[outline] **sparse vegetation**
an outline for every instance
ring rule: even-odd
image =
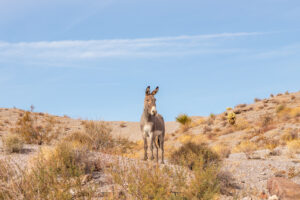
[[[31,162],[31,167],[27,170],[22,170],[11,163],[7,162],[5,163],[6,167],[1,169],[0,179],[3,181],[0,187],[0,198],[5,200],[12,199],[36,199],[40,200],[45,199],[54,200],[59,199],[64,200],[75,199],[90,199],[93,193],[92,189],[87,187],[83,187],[82,178],[86,173],[90,173],[96,168],[88,161],[85,150],[75,149],[70,143],[61,143],[54,148],[43,149]],[[4,176],[6,171],[12,175],[10,176]],[[16,169],[21,170],[21,172],[17,173]],[[8,186],[10,190],[6,190]]]
[[[176,121],[181,124],[182,130],[184,131],[188,130],[190,126],[192,121],[190,117],[186,114],[180,114],[177,118],[176,116]]]
[[[181,147],[177,150],[172,153],[170,157],[170,162],[174,164],[185,166],[192,170],[200,163],[203,162],[202,166],[205,168],[209,165],[218,165],[220,161],[220,159],[218,155],[210,149],[207,145],[203,144],[197,144],[190,142],[188,142]]]
[[[85,130],[83,131],[79,131],[73,132],[68,135],[63,139],[66,141],[71,141],[74,145],[79,146],[83,146],[88,149],[93,150],[99,151],[103,151],[111,153],[126,153],[127,151],[132,149],[135,144],[123,138],[113,138],[111,134],[111,130],[110,126],[106,123],[102,121],[85,121],[84,124]]]
[[[228,123],[232,125],[234,125],[236,121],[236,114],[233,112],[229,112],[227,116]]]
[[[185,175],[179,174],[183,172],[177,173],[167,167],[160,168],[158,165],[153,165],[149,163],[139,163],[137,164],[131,163],[115,162],[109,171],[112,176],[115,183],[121,186],[122,189],[128,193],[123,193],[123,200],[127,196],[128,199],[175,199],[175,195],[171,184],[178,185],[177,192],[182,192],[181,190],[183,189],[185,184],[186,184]],[[114,195],[112,199],[120,199],[120,192]],[[176,184],[176,182],[180,182],[181,184]],[[181,181],[176,181],[177,178]]]
[[[258,98],[256,98],[255,97],[254,102],[260,102],[262,100]]]
[[[245,154],[249,160],[250,157],[251,158],[252,155],[254,151],[258,148],[256,144],[250,141],[242,141],[241,143],[237,145],[234,149],[235,152],[241,152],[245,153]]]
[[[177,163],[193,170],[191,171],[179,167],[171,168],[166,166],[160,167],[158,165],[154,165],[150,163],[137,163],[139,164],[119,162],[113,164],[110,173],[112,174],[114,182],[120,185],[124,191],[127,191],[129,199],[172,199],[177,200],[192,199],[207,200],[215,198],[219,191],[219,180],[217,177],[219,160],[217,155],[205,146],[192,144],[191,142],[184,145],[186,150],[188,149],[196,152],[191,153],[180,149],[176,153],[182,153],[188,156],[189,161],[194,163],[192,168],[175,159]],[[120,199],[119,193],[114,195],[113,199]]]
[[[23,141],[21,137],[20,139],[20,136],[16,134],[8,134],[2,137],[2,139],[3,147],[4,151],[8,153],[12,153],[16,152],[17,153],[22,151],[24,142]]]
[[[16,123],[16,127],[11,129],[11,132],[19,135],[23,138],[26,143],[33,144],[37,144],[41,145],[41,144],[45,143],[49,144],[52,140],[57,138],[59,134],[59,130],[54,130],[54,128],[55,120],[51,117],[47,118],[46,123],[44,126],[38,124],[37,117],[33,115],[29,112],[25,112],[24,116],[20,117]]]
[[[281,140],[286,141],[284,142],[291,141],[297,139],[298,139],[298,130],[289,128],[290,129],[287,129],[285,130],[283,135],[281,135]]]
[[[300,139],[295,139],[297,140],[294,140],[287,142],[287,146],[289,150],[291,155],[293,155],[297,153],[300,153]]]
[[[230,147],[226,145],[221,143],[222,144],[218,144],[212,147],[212,150],[216,152],[219,156],[221,158],[228,158],[231,153],[231,151]]]

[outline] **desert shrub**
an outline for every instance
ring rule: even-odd
[[[170,200],[168,199],[177,200],[195,199],[208,200],[213,199],[219,191],[219,186],[217,176],[218,168],[215,166],[209,166],[203,171],[203,167],[195,168],[193,172],[180,167],[173,167],[154,165],[150,163],[134,163],[119,161],[113,164],[109,171],[112,176],[114,183],[118,184],[125,193],[122,199],[143,199]],[[124,192],[117,192],[112,199],[120,199],[120,193],[124,194]]]
[[[198,168],[194,170],[194,177],[189,185],[189,189],[186,191],[183,199],[193,199],[206,200],[210,200],[216,198],[216,194],[218,194],[220,190],[218,175],[219,169],[216,165],[212,165],[207,167],[207,168],[203,170],[203,167],[199,166]]]
[[[176,121],[181,124],[184,125],[190,124],[191,123],[191,119],[188,115],[184,114],[180,114],[177,118],[176,116]]]
[[[276,108],[277,115],[280,119],[287,120],[291,119],[292,118],[296,118],[300,117],[300,107],[296,107],[292,108],[284,106],[284,104],[283,104]]]
[[[209,117],[210,117],[210,119],[214,120],[216,117],[216,115],[212,113],[211,113]]]
[[[244,118],[241,118],[237,119],[234,125],[235,130],[243,130],[249,128],[250,126],[249,122],[245,119]]]
[[[189,129],[190,126],[192,121],[190,117],[186,114],[180,114],[180,115],[176,117],[176,121],[181,124],[181,128],[183,132]]]
[[[190,142],[183,144],[178,150],[177,150],[172,153],[170,158],[170,162],[174,164],[185,166],[192,170],[196,166],[200,164],[198,163],[202,163],[203,168],[205,168],[209,165],[218,165],[220,161],[220,159],[218,155],[210,149],[207,145],[203,144],[197,144]]]
[[[231,107],[227,107],[226,109],[227,111],[231,111],[233,109]]]
[[[0,199],[3,200],[20,199],[19,196],[20,196],[19,185],[14,182],[20,173],[19,167],[9,159],[1,159],[0,162]]]
[[[270,97],[273,98],[275,96],[272,94],[270,94]]]
[[[230,147],[224,144],[218,144],[214,146],[213,145],[212,150],[218,154],[220,158],[228,158],[231,153],[231,151]]]
[[[264,141],[265,145],[266,148],[272,151],[279,145],[279,140],[270,138],[269,138]]]
[[[90,136],[92,138],[93,144],[92,148],[96,150],[101,150],[114,147],[114,141],[111,134],[111,130],[110,126],[106,123],[102,121],[97,121],[99,122],[93,121],[85,121],[84,125],[86,134]]]
[[[8,153],[21,152],[23,148],[24,142],[20,136],[16,134],[8,134],[4,136],[3,135],[2,140],[4,150]]]
[[[259,124],[260,128],[259,132],[262,133],[266,132],[274,128],[275,128],[274,123],[273,117],[270,113],[266,113],[266,114],[261,115],[259,119]]]
[[[291,100],[294,100],[296,98],[293,94],[291,97]]]
[[[300,139],[295,139],[297,140],[294,140],[287,142],[287,146],[291,154],[300,153]]]
[[[260,102],[262,100],[258,98],[256,98],[255,97],[254,102]]]
[[[294,140],[298,138],[298,131],[296,129],[292,129],[290,128],[285,130],[283,135],[281,135],[281,140],[286,141],[290,141]]]
[[[33,144],[41,144],[45,143],[49,144],[52,140],[57,138],[59,134],[59,130],[55,131],[54,130],[53,126],[54,128],[55,121],[52,117],[48,117],[46,120],[46,124],[42,126],[43,125],[38,125],[37,119],[35,115],[34,117],[30,112],[25,112],[25,113],[21,118],[20,116],[18,120],[15,128],[11,129],[11,132],[14,133],[18,134],[23,138],[26,143]]]
[[[114,164],[109,171],[115,183],[121,186],[122,189],[126,191],[129,199],[170,199],[172,195],[171,177],[170,174],[171,170],[168,170],[166,166],[162,169],[157,165],[154,166],[148,163],[144,164],[145,163],[124,163],[120,161]],[[114,199],[119,199],[119,196],[115,196]],[[183,185],[186,181],[182,181]]]
[[[232,125],[234,125],[236,121],[236,116],[234,112],[229,112],[227,116],[228,123]]]
[[[248,157],[246,158],[251,158],[252,153],[258,148],[256,144],[252,142],[248,141],[242,141],[241,143],[237,145],[234,149],[235,152],[241,152],[246,153],[244,154]]]
[[[124,138],[113,138],[111,134],[111,130],[110,126],[106,123],[102,121],[86,121],[82,124],[84,124],[85,129],[84,131],[80,131],[72,132],[65,137],[64,140],[66,141],[70,141],[74,144],[79,146],[83,146],[91,150],[102,151],[108,152],[111,153],[126,153],[127,151],[132,150],[135,145],[135,143],[128,140]]]
[[[233,196],[235,195],[235,191],[236,189],[240,189],[240,187],[237,183],[234,177],[231,172],[227,171],[220,171],[217,176],[217,177],[219,181],[220,193],[227,196]]]
[[[91,199],[93,191],[90,187],[83,187],[83,176],[88,173],[90,173],[95,169],[93,163],[89,162],[86,151],[76,148],[76,149],[69,143],[64,142],[59,144],[53,148],[43,148],[39,154],[33,158],[30,162],[31,165],[26,169],[25,169],[15,178],[7,180],[4,184],[9,186],[9,190],[7,191],[0,186],[0,195],[1,199],[23,199],[27,200],[34,199],[42,200],[45,199],[54,200],[59,199],[63,200],[80,199]]]
[[[283,104],[282,104],[277,107],[276,108],[276,113],[279,113],[285,109],[287,107]]]

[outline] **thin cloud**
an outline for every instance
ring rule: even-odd
[[[229,48],[218,46],[219,41],[221,43],[220,39],[224,39],[255,36],[264,34],[265,33],[253,32],[241,32],[239,33],[226,33],[202,35],[188,35],[169,37],[139,38],[137,39],[122,39],[100,40],[88,40],[52,41],[30,42],[11,43],[5,42],[0,42],[0,60],[20,59],[21,60],[31,59],[40,60],[54,60],[58,61],[69,60],[82,60],[93,59],[110,58],[145,57],[183,56],[198,54],[210,54],[231,53],[240,51],[240,49],[233,48]]]

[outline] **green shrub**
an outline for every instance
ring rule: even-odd
[[[191,119],[188,115],[184,114],[180,114],[177,118],[176,116],[176,121],[182,125],[189,125],[191,123]]]
[[[176,116],[176,121],[181,124],[181,131],[184,132],[188,130],[190,128],[192,120],[191,119],[188,115],[184,114],[180,114],[177,118]]]
[[[4,136],[3,135],[2,140],[4,150],[8,153],[12,153],[16,152],[17,153],[22,151],[24,143],[21,137],[16,134],[8,134]]]

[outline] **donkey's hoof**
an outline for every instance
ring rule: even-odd
[[[154,160],[154,156],[153,157],[152,155],[151,160]]]
[[[148,160],[148,157],[144,157],[143,159],[144,161]]]
[[[161,164],[165,164],[164,161],[161,161]]]

